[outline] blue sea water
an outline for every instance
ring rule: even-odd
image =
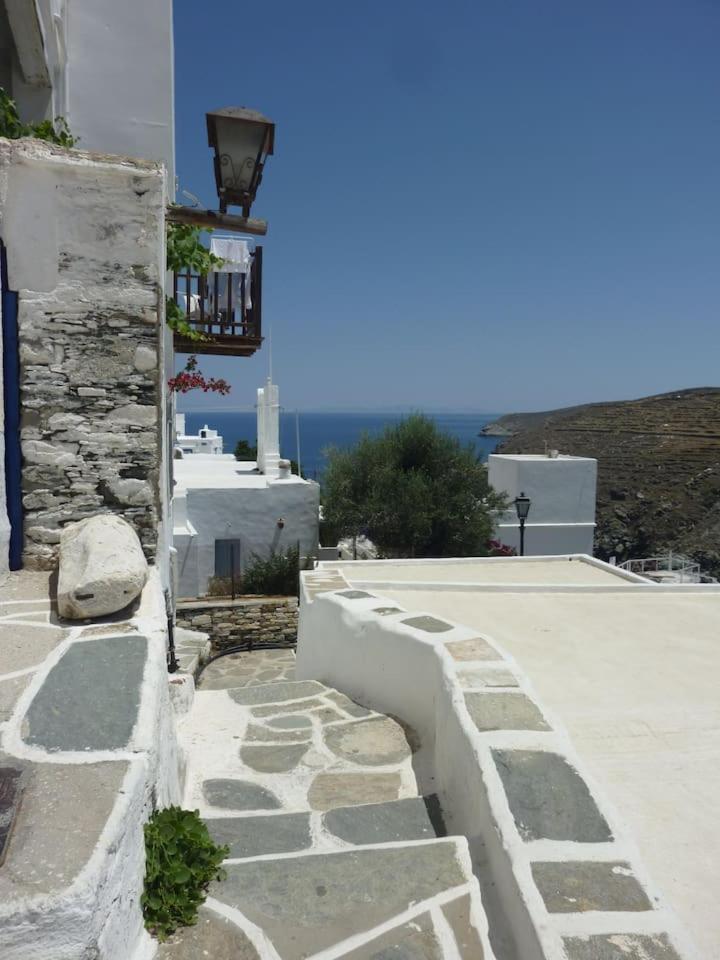
[[[354,445],[363,433],[378,434],[385,426],[399,422],[406,415],[399,413],[337,413],[301,412],[299,416],[301,467],[306,477],[319,480],[326,461],[322,451],[331,446],[344,448]],[[224,453],[232,453],[238,440],[243,439],[254,445],[256,441],[256,416],[254,412],[186,412],[186,431],[194,434],[206,424],[224,437]],[[438,414],[428,413],[441,429],[454,435],[464,443],[473,443],[478,455],[484,461],[500,442],[493,437],[479,437],[478,433],[483,426],[497,418],[498,414]],[[280,446],[282,457],[297,459],[295,412],[280,412]]]

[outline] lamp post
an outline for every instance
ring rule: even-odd
[[[515,498],[514,503],[520,527],[520,556],[524,556],[525,523],[531,506],[531,500],[522,491],[519,496]]]
[[[263,166],[268,155],[272,155],[274,150],[274,123],[257,111],[242,107],[231,107],[207,113],[208,145],[214,149],[214,167],[220,210],[224,215],[229,205],[242,207],[244,217],[248,217],[258,188],[262,179]]]

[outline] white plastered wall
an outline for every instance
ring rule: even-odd
[[[558,555],[581,553],[592,555],[595,524],[597,473],[597,461],[591,458],[561,456],[555,457],[536,455],[491,455],[488,459],[488,477],[490,485],[497,491],[506,494],[510,501],[522,493],[531,499],[531,505],[525,529],[525,556]],[[514,507],[511,502],[509,510],[499,518],[496,528],[496,536],[506,545],[519,549],[519,526]]]
[[[300,482],[295,478],[291,480],[275,480],[256,488],[240,488],[220,489],[190,488],[174,501],[177,509],[180,500],[185,501],[175,512],[174,545],[178,552],[178,597],[199,597],[206,592],[208,581],[215,573],[215,539],[239,539],[241,546],[240,566],[244,569],[255,554],[265,558],[272,552],[283,552],[299,543],[301,556],[316,555],[318,543],[319,487],[316,483]],[[283,526],[277,524],[282,518]]]

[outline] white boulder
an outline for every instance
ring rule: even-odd
[[[67,526],[62,531],[59,554],[58,611],[62,617],[72,619],[88,619],[114,613],[124,608],[140,594],[147,580],[148,566],[137,534],[125,520],[116,515],[106,514],[85,519]]]

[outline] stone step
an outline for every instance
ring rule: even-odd
[[[429,840],[447,836],[437,796],[415,797],[385,802],[333,808],[319,815],[315,835],[311,827],[311,811],[272,814],[223,817],[208,817],[205,821],[215,842],[229,847],[228,857],[232,860],[305,851],[320,843],[322,850],[341,850],[344,844],[357,846]]]
[[[210,898],[237,912],[265,933],[281,960],[303,960],[330,948],[339,960],[372,960],[395,957],[411,960],[481,960],[486,954],[472,915],[483,917],[477,884],[469,870],[464,841],[447,839],[331,853],[290,856],[226,864],[226,880],[211,885]]]

